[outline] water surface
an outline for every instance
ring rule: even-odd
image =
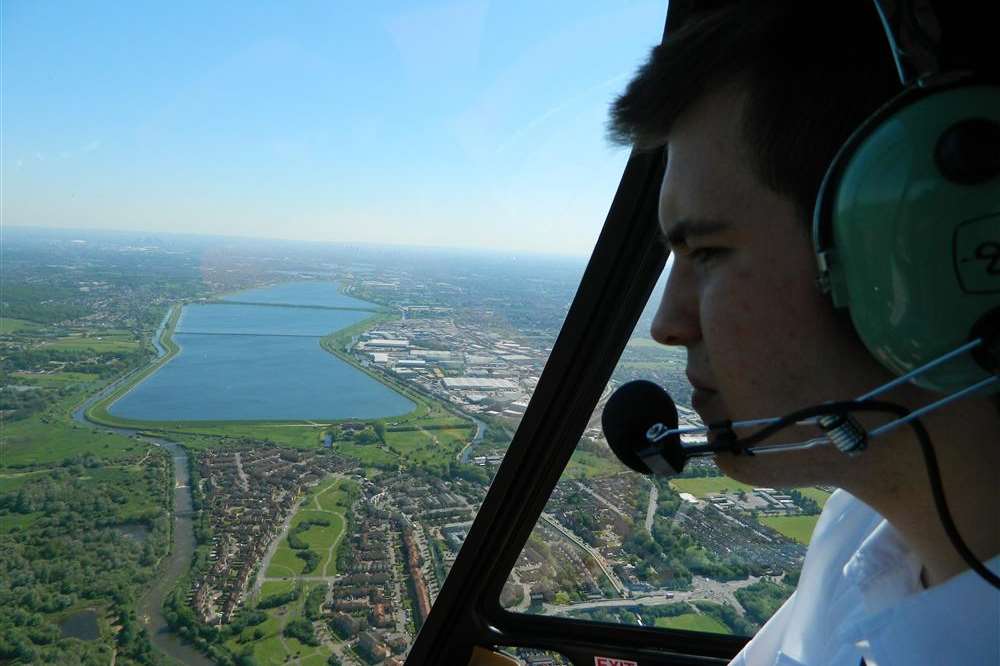
[[[334,283],[294,283],[230,295],[231,300],[257,299],[270,305],[222,303],[188,305],[183,308],[173,338],[180,348],[179,354],[109,407],[110,415],[143,421],[248,420],[331,420],[353,418],[365,419],[401,415],[413,410],[414,403],[321,348],[320,338],[371,316],[371,312],[279,305],[279,299],[313,306],[320,302],[376,307],[369,303],[342,295]]]
[[[318,338],[263,335],[213,335],[179,334],[174,337],[182,349],[180,354],[110,407],[110,414],[124,418],[156,421],[193,420],[327,420],[353,418],[373,418],[404,414],[415,408],[412,402],[322,349]]]
[[[330,310],[301,307],[289,307],[234,304],[190,304],[183,308],[175,333],[192,333],[262,335],[299,335],[319,338],[369,317],[372,313],[354,310]]]
[[[98,618],[96,612],[88,609],[77,612],[69,616],[59,624],[59,629],[64,637],[68,637],[77,638],[83,640],[96,640],[99,636]]]
[[[332,282],[293,282],[239,292],[225,297],[223,300],[255,303],[358,308],[377,310],[377,305],[342,294],[340,284]]]

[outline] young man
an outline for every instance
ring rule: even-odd
[[[867,352],[848,320],[816,287],[817,268],[810,237],[813,204],[828,163],[853,129],[900,88],[872,2],[749,2],[690,21],[658,48],[615,106],[611,131],[623,142],[668,152],[659,205],[660,225],[674,262],[651,332],[660,343],[686,347],[693,405],[706,423],[781,415],[823,402],[856,398],[894,377]],[[778,487],[832,485],[844,489],[829,500],[813,535],[797,591],[733,662],[748,665],[1000,664],[1000,593],[971,571],[946,536],[934,505],[921,452],[911,430],[902,428],[872,442],[864,453],[851,458],[830,447],[756,456],[721,454],[716,461],[725,474],[752,485]],[[945,494],[958,530],[979,560],[1000,571],[1000,522],[996,515],[1000,460],[1000,419],[995,398],[979,394],[924,417],[940,463]],[[884,398],[914,410],[940,397],[907,383]],[[785,430],[772,441],[801,441],[817,434],[804,428]],[[860,416],[866,424],[886,421]]]

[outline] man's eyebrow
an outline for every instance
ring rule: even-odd
[[[714,219],[703,219],[688,218],[679,221],[672,226],[669,231],[665,232],[661,229],[661,233],[668,246],[675,247],[686,244],[688,237],[699,237],[711,235],[726,230],[732,226],[728,221]]]

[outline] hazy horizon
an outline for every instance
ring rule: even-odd
[[[314,2],[260,6],[181,2],[163,6],[15,3],[0,4],[2,88],[2,215],[6,226],[188,233],[268,239],[526,252],[584,257],[591,253],[629,152],[608,142],[604,131],[609,105],[661,36],[664,6],[644,1],[588,8],[572,3],[496,3],[462,0],[414,5],[402,2],[336,7]]]
[[[283,238],[275,236],[243,236],[220,233],[199,233],[191,231],[179,231],[148,229],[107,228],[10,224],[4,223],[0,228],[0,240],[9,232],[36,234],[60,234],[65,241],[82,240],[89,242],[85,235],[108,235],[135,236],[135,240],[144,240],[143,236],[162,237],[208,242],[214,240],[229,242],[245,242],[253,244],[271,242],[294,245],[327,246],[338,249],[355,248],[374,250],[408,250],[435,253],[481,254],[516,259],[518,255],[533,258],[586,262],[590,257],[592,247],[584,253],[563,253],[537,250],[482,246],[407,244],[360,241]],[[84,236],[78,239],[71,238],[76,234]]]

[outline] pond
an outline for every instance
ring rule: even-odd
[[[99,636],[98,617],[95,611],[87,609],[75,613],[69,616],[60,623],[59,627],[64,637],[68,637],[77,638],[83,640],[96,640]]]
[[[137,543],[143,544],[148,540],[150,532],[149,528],[145,525],[140,523],[127,523],[115,527],[114,530],[124,537]]]

